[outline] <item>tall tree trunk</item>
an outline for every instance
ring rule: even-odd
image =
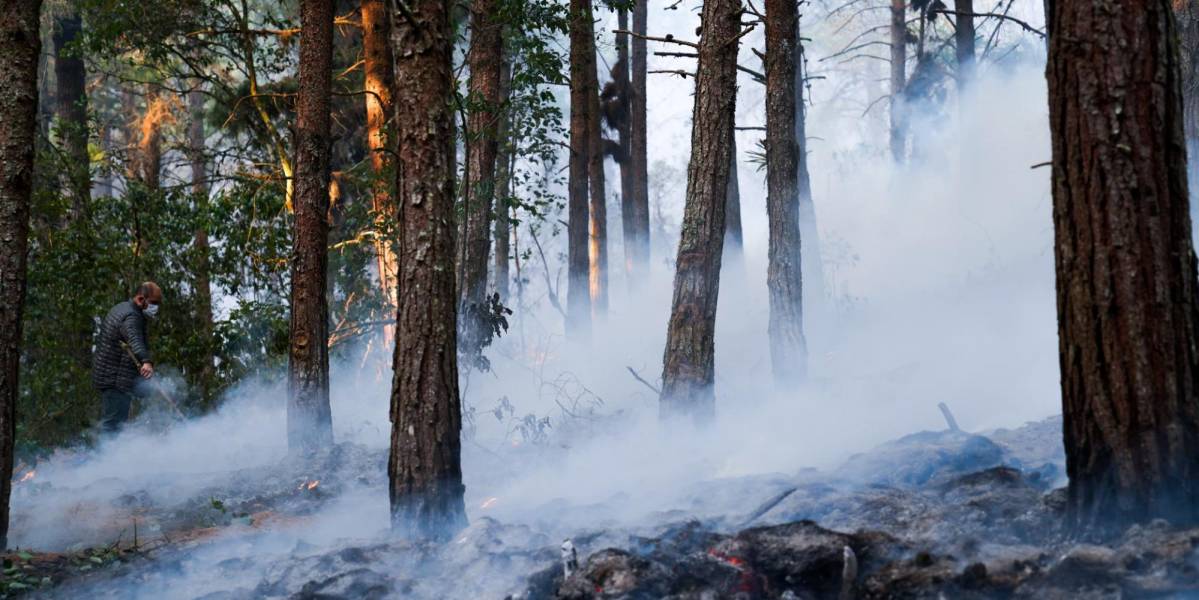
[[[957,76],[959,95],[973,77],[975,68],[975,39],[974,0],[955,0],[954,4],[956,16],[955,43],[955,50],[957,65]]]
[[[194,231],[193,245],[195,260],[192,283],[196,297],[196,314],[204,350],[204,365],[200,374],[200,394],[206,403],[210,401],[215,377],[215,365],[213,359],[215,352],[214,325],[210,278],[210,248],[207,228],[203,224]],[[204,123],[204,93],[197,88],[188,93],[191,120],[189,126],[189,150],[191,167],[193,199],[197,213],[207,220],[209,187],[208,182]]]
[[[590,99],[597,91],[590,87],[590,79],[587,74],[588,54],[593,52],[589,0],[570,0],[570,97],[568,199],[568,283],[566,321],[567,335],[578,339],[590,337],[591,328],[591,298],[589,290],[589,232],[588,177],[590,148],[589,125]]]
[[[77,39],[81,32],[82,22],[78,12],[72,11],[58,19],[54,30],[53,41],[55,56],[56,103],[57,131],[66,161],[63,174],[72,205],[72,219],[86,214],[90,198],[90,180],[88,142],[87,99],[85,87],[86,73],[83,60],[77,54],[77,50],[67,47]]]
[[[296,452],[310,453],[332,444],[332,428],[329,395],[327,276],[328,211],[329,201],[331,134],[331,72],[332,66],[333,0],[301,0],[301,26],[299,79],[295,133],[296,144],[293,252],[291,271],[288,430],[289,449]]]
[[[397,328],[390,416],[392,425],[389,461],[390,501],[393,531],[412,538],[448,539],[466,525],[461,465],[461,411],[458,382],[454,239],[454,139],[450,131],[454,79],[451,64],[454,40],[448,0],[418,0],[400,5],[401,0],[392,0],[392,51],[396,61],[395,120],[398,140],[397,189],[399,204],[399,286]],[[411,21],[403,14],[411,6]]]
[[[744,242],[741,216],[737,151],[735,131],[735,121],[730,126],[728,135],[729,155],[728,175],[726,193],[724,254],[739,267],[742,263],[743,247]]]
[[[905,0],[891,0],[890,53],[890,147],[894,161],[904,162],[906,151],[907,128],[906,103],[903,96],[906,85],[906,47],[907,33],[905,15]]]
[[[795,22],[796,38],[794,53],[795,68],[794,73],[795,103],[794,108],[795,138],[797,145],[799,208],[799,225],[802,250],[801,254],[804,306],[810,312],[824,301],[824,277],[816,215],[811,187],[811,179],[807,161],[808,149],[806,131],[805,78],[806,64],[799,17]]]
[[[1199,180],[1199,0],[1175,0],[1174,7],[1179,33],[1181,50],[1182,94],[1184,110],[1184,133],[1188,150],[1188,180],[1193,181]],[[1193,195],[1195,185],[1190,187]]]
[[[678,251],[671,313],[666,340],[660,409],[663,417],[688,416],[702,422],[714,416],[714,334],[724,233],[730,158],[729,133],[732,129],[736,97],[736,65],[739,42],[741,5],[738,0],[710,0],[704,3],[702,13],[703,30],[699,44],[691,148],[685,208]]]
[[[795,0],[766,0],[765,38],[767,50],[765,58],[766,98],[766,144],[767,204],[769,227],[768,272],[767,278],[770,312],[768,329],[773,374],[777,382],[792,384],[803,379],[806,373],[806,347],[802,325],[802,271],[799,203],[800,191],[799,149],[796,119],[796,63],[798,40],[798,12]]]
[[[1188,205],[1178,47],[1171,5],[1164,0],[1124,0],[1111,5],[1062,2],[1053,5],[1047,74],[1053,153],[1053,189],[1060,358],[1070,522],[1083,530],[1107,529],[1161,517],[1180,525],[1194,524],[1199,516],[1199,295]]]
[[[618,122],[619,148],[618,166],[620,170],[621,186],[620,203],[621,207],[622,241],[624,253],[624,269],[626,278],[631,285],[635,276],[634,265],[636,258],[635,244],[637,235],[636,218],[633,207],[634,203],[634,185],[633,166],[630,158],[632,153],[631,122],[629,117],[631,112],[629,75],[630,71],[629,38],[628,34],[616,34],[618,58],[613,74],[616,79],[617,99],[620,105],[618,111],[622,117]],[[621,7],[618,11],[618,30],[628,31],[628,11]]]
[[[379,230],[389,230],[385,225],[394,221],[396,209],[391,193],[392,182],[387,177],[390,154],[387,132],[387,123],[392,110],[393,64],[388,36],[389,28],[385,0],[363,0],[361,4],[363,37],[367,139],[371,154],[370,158],[374,182],[372,193],[372,209],[380,223]],[[376,268],[382,293],[394,313],[396,298],[396,258],[393,246],[395,236],[381,236],[375,239]],[[389,346],[394,339],[395,325],[384,325],[384,341]]]
[[[589,287],[593,314],[599,317],[606,316],[608,305],[608,266],[606,197],[604,163],[604,144],[602,134],[598,78],[597,53],[591,6],[589,1],[586,7],[587,18],[585,23],[590,50],[587,54],[586,76],[588,80],[588,138],[589,146],[588,161],[590,218],[589,223]]]
[[[23,307],[26,287],[27,249],[38,101],[37,71],[40,48],[39,28],[40,0],[12,0],[0,13],[0,123],[5,124],[0,129],[0,548],[7,548],[7,540],[16,422],[16,406],[19,395],[19,365]]]
[[[510,291],[510,272],[511,248],[510,243],[511,231],[510,222],[514,149],[514,142],[510,138],[509,111],[508,106],[511,84],[511,58],[504,53],[502,61],[500,84],[501,92],[501,111],[497,137],[499,144],[496,162],[496,218],[494,226],[495,286],[496,292],[502,301],[507,301]]]
[[[497,133],[501,114],[502,26],[499,11],[503,5],[499,0],[473,0],[471,7],[471,41],[467,57],[470,69],[469,90],[477,108],[468,115],[467,142],[472,146],[467,167],[471,198],[466,205],[467,239],[463,241],[466,255],[463,266],[463,286],[460,292],[460,314],[463,322],[461,326],[465,351],[472,354],[480,352],[483,334],[490,326],[482,317],[485,312],[493,203],[496,186],[496,166],[499,141]]]
[[[631,205],[634,216],[633,258],[634,272],[633,280],[635,285],[644,280],[648,271],[650,256],[650,218],[648,192],[647,117],[646,77],[647,73],[647,52],[645,36],[647,28],[647,0],[634,0],[632,22],[634,36],[631,43],[630,134],[630,154],[631,176],[633,184]]]

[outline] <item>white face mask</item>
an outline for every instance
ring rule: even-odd
[[[160,306],[156,304],[148,304],[146,308],[142,310],[149,318],[154,318],[158,312]]]

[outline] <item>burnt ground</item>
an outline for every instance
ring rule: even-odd
[[[447,544],[418,544],[346,533],[346,537],[315,545],[288,533],[341,526],[329,517],[338,501],[354,513],[353,489],[377,496],[386,480],[378,452],[346,443],[316,462],[248,469],[167,508],[133,495],[131,510],[158,527],[156,536],[134,548],[127,543],[67,553],[10,558],[6,566],[22,584],[8,594],[32,593],[35,597],[158,598],[514,598],[541,599],[638,598],[1180,598],[1199,597],[1199,530],[1177,530],[1161,522],[1133,528],[1107,540],[1074,540],[1060,528],[1064,498],[1059,418],[979,435],[948,431],[916,433],[852,457],[838,469],[701,482],[679,493],[678,508],[655,513],[636,523],[598,523],[592,528],[556,528],[537,521],[516,524],[476,516],[467,530]],[[565,577],[561,556],[564,537],[578,550],[578,567]]]

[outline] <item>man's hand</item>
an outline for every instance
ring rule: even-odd
[[[154,371],[152,364],[148,362],[144,362],[141,366],[139,370],[141,376],[146,379],[150,379],[153,375]]]

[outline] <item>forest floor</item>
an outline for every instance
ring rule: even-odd
[[[576,515],[595,515],[591,526],[566,525],[552,517],[512,523],[475,515],[469,528],[447,544],[417,544],[355,534],[339,514],[357,517],[371,509],[360,498],[386,496],[384,458],[378,450],[345,442],[315,460],[241,470],[168,504],[134,491],[81,510],[122,526],[113,544],[72,547],[61,553],[18,553],[5,556],[4,594],[40,597],[151,598],[574,598],[1103,598],[1199,596],[1199,530],[1176,530],[1161,522],[1133,528],[1108,540],[1084,542],[1069,539],[1060,527],[1064,502],[1060,418],[979,435],[953,431],[915,433],[850,458],[838,469],[704,481],[678,491],[676,509],[651,513],[637,523],[608,520],[599,505],[574,507]],[[564,578],[561,545],[568,538],[578,552],[579,568]],[[323,528],[343,536],[317,545],[289,534]]]

